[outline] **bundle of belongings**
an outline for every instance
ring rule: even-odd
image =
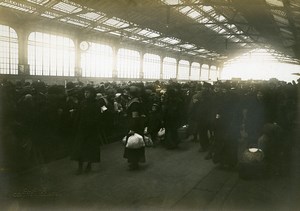
[[[139,149],[137,148],[145,147],[145,143],[143,137],[140,135],[136,133],[134,133],[134,134],[130,136],[127,139],[127,136],[124,137],[122,141],[126,147],[126,148],[133,149]]]

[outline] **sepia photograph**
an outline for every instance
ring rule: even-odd
[[[0,210],[6,211],[65,210],[92,211],[96,210],[179,211],[199,210],[208,211],[297,211],[300,207],[300,0],[0,0]]]

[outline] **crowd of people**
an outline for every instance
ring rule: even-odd
[[[288,83],[274,80],[258,82],[246,81],[218,81],[213,83],[199,82],[190,82],[180,83],[176,81],[134,82],[108,82],[84,84],[80,82],[69,82],[64,85],[48,85],[41,81],[27,82],[23,80],[13,83],[7,80],[2,80],[0,88],[1,147],[3,155],[2,165],[12,168],[26,168],[30,165],[34,165],[47,162],[67,156],[79,163],[77,174],[92,171],[92,163],[100,162],[100,146],[121,139],[125,136],[124,156],[128,161],[130,170],[138,169],[140,162],[145,162],[145,144],[138,147],[128,147],[127,143],[133,136],[151,139],[154,147],[159,145],[171,150],[178,147],[183,136],[179,133],[185,133],[187,137],[199,143],[199,151],[206,153],[205,159],[210,159],[226,168],[235,168],[239,162],[245,149],[256,148],[264,152],[265,159],[271,172],[280,173],[283,169],[281,164],[287,161],[292,142],[297,110],[297,91],[299,83]],[[164,128],[164,139],[157,136]]]

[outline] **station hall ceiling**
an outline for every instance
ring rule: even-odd
[[[289,63],[300,64],[300,0],[0,0],[0,22],[31,23],[38,25],[57,25],[69,27],[85,35],[96,35],[108,37],[115,40],[119,40],[123,43],[134,44],[142,47],[170,52],[196,59],[222,63],[241,54],[256,49],[266,49],[280,61]]]

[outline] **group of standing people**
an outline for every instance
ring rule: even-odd
[[[57,142],[63,144],[72,160],[78,162],[78,174],[91,171],[93,163],[100,162],[100,143],[107,143],[107,132],[120,130],[127,141],[136,134],[145,139],[145,132],[152,140],[155,146],[159,141],[157,134],[163,127],[165,132],[164,139],[160,143],[167,149],[174,149],[178,147],[181,138],[178,133],[178,129],[183,125],[189,124],[188,131],[189,135],[200,142],[200,151],[207,152],[206,158],[225,166],[235,166],[238,161],[238,154],[241,148],[254,147],[262,148],[266,152],[266,156],[269,161],[274,163],[275,156],[281,149],[288,148],[288,143],[282,143],[279,137],[291,135],[296,109],[297,98],[296,100],[297,84],[286,84],[279,82],[266,82],[259,84],[243,83],[219,82],[213,85],[199,82],[180,83],[172,81],[165,83],[159,81],[148,83],[130,83],[119,85],[115,83],[107,83],[97,87],[93,84],[84,86],[69,82],[66,87],[56,86],[47,86],[40,82],[33,84],[24,84],[24,86],[15,86],[7,82],[1,84],[1,100],[8,105],[3,107],[6,111],[2,119],[7,121],[5,125],[19,134],[22,147],[31,145],[41,148],[52,150],[50,146]],[[130,169],[134,170],[139,168],[139,162],[145,162],[145,146],[135,148],[125,147],[123,157],[128,161]],[[119,122],[120,117],[126,121]],[[108,129],[108,125],[115,125]],[[9,96],[8,92],[15,93]],[[108,122],[117,122],[112,124]]]

